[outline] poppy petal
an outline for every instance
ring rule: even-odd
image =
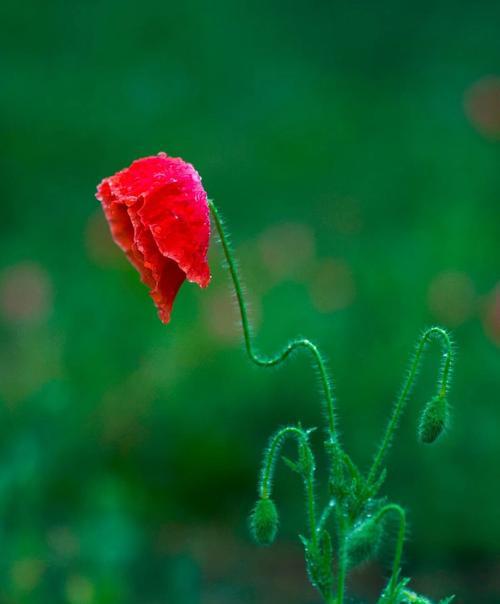
[[[161,152],[158,156],[147,157],[134,161],[131,166],[102,181],[98,187],[97,196],[101,203],[113,237],[139,272],[142,280],[149,288],[162,322],[167,323],[178,291],[185,278],[205,288],[210,280],[210,272],[207,260],[210,232],[209,210],[206,193],[203,188],[200,177],[192,165],[179,158],[172,158]]]

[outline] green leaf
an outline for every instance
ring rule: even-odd
[[[324,597],[330,597],[333,589],[333,549],[331,539],[329,533],[324,529],[320,535],[316,546],[308,539],[299,534],[299,538],[304,546],[307,570],[309,578],[313,586],[317,588]]]
[[[311,454],[309,447],[305,444],[301,442],[299,446],[299,465],[301,473],[305,476],[309,476],[314,470],[314,461]]]
[[[377,603],[378,604],[404,604],[408,601],[405,598],[406,587],[409,582],[409,578],[405,578],[398,580],[399,572],[398,575],[395,579],[397,583],[390,580],[381,595]]]

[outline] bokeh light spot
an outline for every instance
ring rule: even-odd
[[[302,273],[313,259],[315,252],[315,241],[313,232],[308,226],[298,223],[284,223],[265,230],[260,237],[258,243],[258,249],[265,268],[278,280],[293,276],[298,273]]]
[[[0,311],[4,319],[10,322],[36,322],[46,318],[52,307],[52,286],[50,277],[43,267],[34,262],[23,262],[4,269],[0,276]]]
[[[454,271],[447,271],[439,274],[433,279],[429,287],[427,299],[429,309],[435,319],[451,327],[457,327],[466,321],[474,311],[476,298],[474,286],[469,276],[465,273]]]
[[[15,561],[11,569],[11,574],[13,582],[19,590],[26,592],[33,590],[39,583],[45,567],[41,560],[32,558],[27,558]]]
[[[98,265],[102,267],[107,267],[126,266],[126,262],[123,257],[123,254],[119,248],[113,241],[108,226],[101,210],[98,210],[89,217],[86,227],[85,234],[85,240],[88,256]]]
[[[57,555],[64,559],[70,559],[79,553],[80,548],[78,539],[74,533],[67,526],[55,526],[48,532],[47,537],[48,544]]]
[[[482,79],[470,87],[465,94],[465,108],[468,116],[472,123],[479,132],[484,135],[491,138],[500,139],[500,77],[496,76],[489,76]]]
[[[350,268],[344,260],[329,258],[320,261],[313,272],[313,276],[310,286],[310,293],[312,301],[315,307],[319,312],[328,313],[336,311],[349,306],[355,298],[355,286]]]
[[[219,289],[214,289],[206,294],[203,301],[204,305],[203,310],[204,321],[208,332],[213,338],[223,344],[234,344],[240,342],[242,338],[242,331],[239,312],[236,301],[232,300],[230,292],[224,288]],[[253,328],[258,328],[261,317],[260,307],[252,296],[248,296],[246,291],[247,309],[249,313],[249,317]]]
[[[498,283],[492,293],[488,297],[485,307],[485,311],[483,315],[483,325],[486,335],[498,346],[500,346],[500,283]]]
[[[94,599],[94,587],[88,579],[79,575],[71,575],[66,582],[65,591],[69,604],[90,604]]]

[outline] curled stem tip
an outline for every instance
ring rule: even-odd
[[[308,520],[312,541],[315,545],[317,541],[317,532],[316,507],[314,487],[315,459],[309,443],[308,431],[296,426],[287,426],[277,431],[271,438],[269,445],[265,452],[259,487],[259,496],[261,500],[270,500],[272,493],[272,487],[276,463],[282,447],[288,438],[294,438],[297,442],[299,454],[297,463],[289,462],[293,469],[301,475],[304,483]]]
[[[426,329],[419,339],[411,361],[407,376],[399,396],[396,402],[381,443],[377,451],[368,476],[368,481],[373,481],[392,441],[401,416],[413,387],[420,367],[427,344],[433,340],[439,340],[442,350],[442,356],[441,365],[437,381],[437,392],[436,396],[445,399],[450,386],[454,357],[453,345],[450,336],[446,330],[437,326]]]
[[[295,438],[297,443],[304,453],[301,457],[306,457],[309,463],[307,467],[302,463],[299,469],[306,473],[310,473],[314,471],[314,458],[308,440],[308,435],[307,431],[299,427],[293,426],[285,426],[277,431],[271,438],[268,446],[265,452],[259,487],[259,494],[261,498],[267,498],[271,496],[273,478],[277,459],[283,445],[288,438]]]
[[[397,580],[399,574],[402,555],[406,529],[406,515],[404,509],[400,506],[396,504],[387,504],[378,511],[374,518],[374,522],[380,522],[387,513],[395,513],[399,518],[399,525],[394,558],[393,563],[391,581],[394,585]]]

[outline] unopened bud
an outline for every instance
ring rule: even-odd
[[[433,443],[447,427],[449,422],[449,412],[447,399],[443,396],[438,395],[434,397],[428,402],[423,411],[419,422],[418,433],[419,440],[424,443],[429,444]]]
[[[377,521],[372,517],[358,523],[348,536],[346,546],[349,567],[355,567],[375,557],[380,546],[384,531],[384,525],[383,521]]]
[[[269,545],[273,543],[277,533],[279,521],[277,509],[273,501],[267,498],[260,498],[256,504],[250,517],[250,527],[251,533],[256,542],[262,545]]]

